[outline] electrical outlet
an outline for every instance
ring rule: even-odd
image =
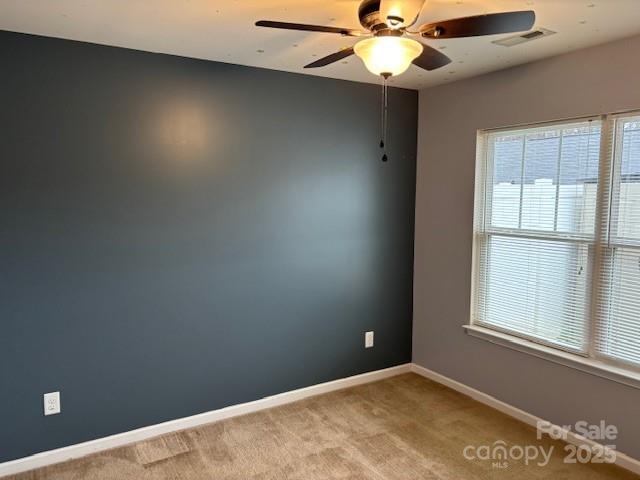
[[[55,414],[59,414],[61,411],[60,392],[53,392],[49,393],[44,393],[44,415],[46,416]]]
[[[370,332],[365,332],[365,348],[370,348],[374,346],[374,332],[372,331],[368,331]]]

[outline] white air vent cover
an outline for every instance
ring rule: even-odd
[[[555,34],[557,32],[544,28],[540,28],[523,34],[520,34],[502,39],[494,41],[492,43],[506,47],[510,47],[542,38],[548,36]]]

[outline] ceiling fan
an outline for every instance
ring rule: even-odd
[[[255,26],[283,29],[337,34],[350,37],[365,37],[357,42],[353,47],[348,47],[308,64],[303,68],[317,68],[329,65],[355,54],[362,59],[367,69],[374,74],[383,76],[381,120],[382,130],[381,149],[386,149],[388,106],[387,81],[389,77],[399,75],[406,71],[412,63],[420,68],[430,71],[440,68],[450,63],[451,59],[438,50],[408,37],[415,36],[430,39],[447,39],[499,34],[529,30],[535,22],[535,13],[531,11],[519,11],[471,16],[423,24],[415,29],[411,29],[417,21],[426,0],[362,0],[358,9],[358,17],[364,30],[264,20],[257,21]],[[387,161],[386,150],[381,159]]]
[[[351,37],[369,37],[359,41],[352,47],[346,48],[308,64],[303,68],[316,68],[326,66],[355,54],[362,59],[369,71],[385,78],[403,73],[412,64],[429,71],[440,68],[450,63],[451,59],[438,50],[406,36],[417,36],[429,39],[447,39],[508,33],[529,30],[535,22],[535,13],[531,11],[520,11],[479,15],[459,18],[423,24],[415,29],[411,28],[417,21],[426,0],[364,0],[359,4],[358,15],[364,30],[263,20],[256,22],[256,26],[284,29],[338,34]]]

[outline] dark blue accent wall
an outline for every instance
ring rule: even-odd
[[[417,121],[417,91],[390,89],[389,163],[380,162],[379,86],[369,85],[11,33],[0,34],[0,462],[333,379],[410,362],[414,207]],[[42,393],[61,390],[62,414],[43,417]],[[363,349],[365,330],[375,330],[375,348]]]

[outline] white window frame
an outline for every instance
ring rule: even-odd
[[[618,382],[640,389],[640,366],[622,361],[600,354],[596,345],[596,325],[600,308],[599,295],[602,278],[600,274],[604,268],[607,251],[619,246],[611,242],[611,213],[614,185],[619,177],[620,163],[616,163],[616,151],[620,149],[621,136],[615,129],[618,118],[640,115],[640,109],[595,116],[572,118],[550,122],[519,125],[495,129],[478,130],[477,136],[473,236],[473,249],[470,314],[469,323],[463,326],[467,334],[480,339]],[[480,245],[479,236],[486,236],[485,229],[487,195],[486,180],[491,173],[491,168],[488,161],[490,157],[488,142],[489,136],[502,131],[525,130],[586,121],[597,119],[601,121],[601,139],[599,165],[599,172],[593,252],[590,256],[590,279],[586,331],[588,346],[584,354],[564,350],[560,347],[548,345],[538,339],[528,339],[523,335],[519,335],[477,324],[475,316],[477,284],[479,279]],[[547,239],[559,236],[542,234],[538,237]],[[521,230],[517,237],[526,238],[526,234]],[[532,232],[532,238],[536,238],[536,232]]]

